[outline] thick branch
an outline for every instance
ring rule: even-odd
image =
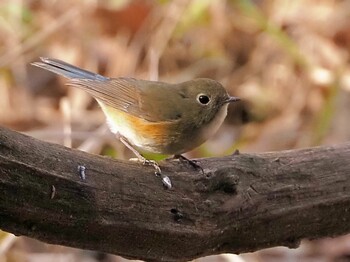
[[[175,187],[166,191],[151,167],[145,167],[140,164],[93,155],[37,140],[0,127],[0,228],[18,235],[26,235],[46,242],[107,252],[138,259],[171,261],[192,259],[197,257],[225,252],[240,253],[278,245],[297,246],[300,238],[315,238],[338,235],[350,232],[350,168],[350,143],[341,146],[323,147],[259,154],[239,154],[220,158],[200,159],[199,163],[203,167],[205,174],[177,161],[166,162],[161,165],[163,172],[170,177]],[[78,165],[86,166],[85,181],[79,176]]]

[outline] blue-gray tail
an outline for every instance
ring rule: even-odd
[[[70,79],[88,79],[99,80],[101,81],[109,79],[109,78],[103,76],[83,69],[77,67],[57,59],[48,58],[42,57],[40,57],[40,58],[42,62],[33,62],[32,65],[45,69]]]

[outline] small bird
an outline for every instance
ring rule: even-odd
[[[110,129],[143,163],[155,166],[157,172],[161,172],[158,165],[153,161],[145,159],[137,150],[155,153],[173,155],[182,157],[181,154],[190,151],[203,143],[215,133],[223,122],[227,114],[228,103],[239,101],[239,98],[230,96],[220,83],[212,79],[201,78],[175,84],[171,84],[163,82],[141,80],[126,77],[110,78],[82,69],[57,59],[40,57],[41,62],[34,62],[32,65],[45,69],[69,79],[67,85],[83,89],[96,99],[105,114]]]

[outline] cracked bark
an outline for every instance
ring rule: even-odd
[[[46,242],[111,253],[130,258],[152,261],[182,261],[213,254],[246,252],[279,245],[297,247],[300,239],[305,238],[310,239],[345,234],[350,232],[350,170],[350,144],[256,154],[236,154],[220,158],[199,159],[199,163],[204,170],[204,174],[176,160],[161,163],[162,171],[171,178],[174,186],[170,191],[164,189],[159,178],[154,175],[153,167],[146,167],[139,164],[89,154],[58,145],[40,141],[4,128],[0,128],[0,229],[19,235],[26,235]]]

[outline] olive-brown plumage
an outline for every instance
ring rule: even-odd
[[[104,112],[112,132],[123,136],[132,144],[142,150],[157,153],[177,155],[189,151],[203,143],[215,133],[222,123],[227,113],[227,106],[229,102],[233,102],[240,99],[228,95],[225,89],[219,82],[209,79],[202,78],[176,84],[172,84],[161,82],[141,80],[123,77],[117,78],[109,78],[79,68],[56,59],[41,58],[42,62],[35,62],[34,65],[63,76],[69,78],[68,84],[82,89],[88,92],[97,100]]]

